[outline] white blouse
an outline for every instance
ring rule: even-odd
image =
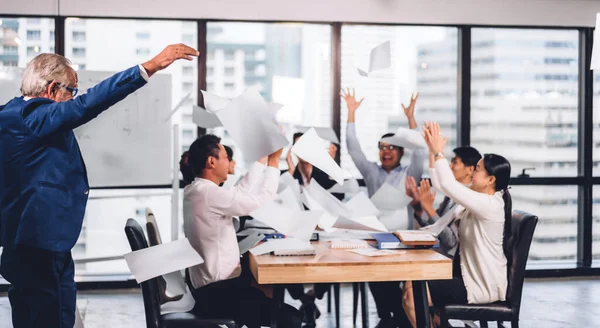
[[[483,304],[506,300],[507,282],[507,261],[503,248],[503,240],[505,216],[502,192],[497,192],[493,195],[473,191],[456,180],[446,159],[442,158],[435,162],[435,168],[430,168],[430,174],[433,186],[466,209],[459,214],[460,223],[459,230],[461,271],[467,292],[468,304]]]

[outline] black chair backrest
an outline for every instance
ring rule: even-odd
[[[506,241],[508,253],[507,256],[508,278],[507,301],[515,315],[519,314],[527,260],[536,225],[538,221],[538,217],[534,215],[518,210],[513,210],[512,215],[512,233]]]
[[[146,319],[146,324],[148,328],[161,328],[161,322],[160,305],[158,293],[158,278],[154,278],[141,283]],[[129,242],[132,251],[136,251],[142,249],[147,248],[148,244],[141,226],[140,226],[136,220],[132,219],[128,219],[125,228],[125,232]]]

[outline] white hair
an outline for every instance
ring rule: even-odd
[[[23,96],[37,97],[43,94],[46,90],[49,81],[56,81],[62,83],[66,83],[73,82],[77,75],[75,71],[71,66],[71,62],[63,56],[56,54],[43,53],[37,56],[29,62],[24,72],[21,84],[21,92]]]

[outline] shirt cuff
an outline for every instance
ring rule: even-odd
[[[144,65],[139,64],[138,67],[139,67],[141,76],[143,77],[146,82],[148,82],[149,78],[148,74],[144,67],[142,66]]]

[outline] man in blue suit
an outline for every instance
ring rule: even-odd
[[[180,59],[192,60],[198,53],[195,49],[180,44],[168,46],[158,55],[149,61],[116,74],[88,90],[86,94],[76,97],[78,82],[77,75],[66,58],[55,54],[40,54],[29,63],[24,73],[21,87],[22,97],[15,98],[0,109],[0,245],[4,247],[0,264],[0,273],[11,285],[9,292],[14,328],[41,327],[72,328],[75,321],[76,286],[74,280],[74,266],[70,251],[79,237],[85,210],[89,188],[86,169],[73,130],[91,120],[147,83],[149,77]]]

